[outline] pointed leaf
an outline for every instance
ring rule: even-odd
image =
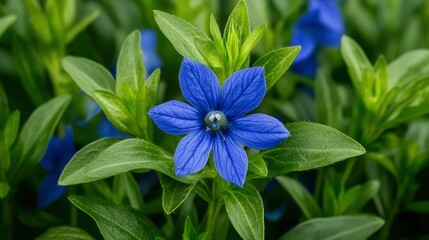
[[[249,166],[249,170],[259,176],[263,177],[267,176],[268,172],[268,170],[266,164],[263,159],[259,154],[254,154],[248,157]]]
[[[341,209],[341,214],[350,214],[355,213],[361,210],[361,208],[365,206],[365,204],[377,194],[380,188],[380,182],[376,180],[372,180],[360,185],[357,185],[348,190],[341,198],[339,202]]]
[[[231,185],[231,187],[223,193],[223,198],[225,203],[226,211],[231,222],[234,227],[239,234],[243,239],[264,239],[264,222],[263,218],[264,212],[263,205],[261,197],[256,189],[250,184],[246,184],[243,188],[236,187]]]
[[[15,110],[15,111],[11,113],[5,125],[5,127],[3,133],[5,144],[7,148],[10,148],[15,141],[18,133],[20,120],[20,112],[17,110]]]
[[[73,240],[92,240],[96,239],[94,238],[89,234],[85,231],[79,228],[72,227],[66,226],[62,226],[58,227],[55,227],[51,228],[35,239],[38,240],[54,240],[58,239]]]
[[[316,240],[365,240],[380,228],[384,224],[383,220],[377,217],[362,215],[364,216],[345,216],[326,218],[316,218],[302,223],[281,237],[280,240],[293,240],[297,239]]]
[[[344,134],[333,128],[320,124],[308,122],[294,122],[285,126],[290,131],[291,136],[275,148],[261,152],[262,156],[267,164],[268,172],[268,176],[279,176],[292,171],[303,171],[318,168],[344,160],[353,157],[361,155],[365,153],[365,149],[357,142]]]
[[[165,213],[170,214],[174,211],[187,199],[189,195],[192,191],[194,186],[193,184],[186,184],[175,180],[165,175],[160,175],[160,182],[163,190],[162,199],[162,205]]]
[[[101,11],[97,9],[96,9],[84,17],[71,28],[67,33],[66,39],[66,43],[69,43],[74,40],[75,37],[92,23],[101,13]]]
[[[13,24],[16,20],[17,19],[15,15],[8,15],[1,18],[0,19],[0,37],[1,37],[8,27]]]
[[[247,8],[245,1],[241,0],[235,7],[228,18],[224,31],[224,39],[228,39],[228,38],[232,37],[229,35],[232,30],[232,28],[234,28],[234,32],[239,34],[238,38],[240,42],[239,41],[239,45],[243,45],[242,44],[250,33],[250,25]]]
[[[299,46],[294,47],[290,47],[280,48],[272,51],[266,54],[260,58],[255,62],[253,66],[263,66],[266,74],[265,76],[267,87],[269,90],[288,69],[300,51],[301,47]]]
[[[9,192],[10,188],[9,184],[5,182],[0,182],[0,199],[5,198],[3,197],[7,196],[8,192]]]
[[[156,226],[140,212],[130,207],[126,206],[115,205],[107,201],[95,198],[90,198],[73,195],[68,198],[74,205],[92,217],[96,221],[101,233],[105,239],[134,239],[138,240],[145,239],[153,239],[158,236],[160,236],[160,233]]]

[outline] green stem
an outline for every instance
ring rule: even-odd
[[[2,238],[6,240],[12,239],[12,229],[13,231],[12,225],[11,204],[11,200],[10,195],[9,195],[5,197],[2,202],[2,213],[3,213],[1,226]]]
[[[212,200],[209,202],[207,214],[206,231],[206,240],[210,240],[213,239],[214,230],[215,230],[217,224],[216,223],[218,217],[221,209],[222,209],[222,205],[221,198],[219,198],[219,195],[222,191],[222,187],[219,181],[223,181],[217,178],[213,178],[212,195]]]
[[[343,174],[342,180],[345,185],[346,183],[350,177],[350,176],[352,173],[356,163],[357,159],[355,158],[351,159],[347,162],[346,168]]]
[[[78,211],[77,207],[72,204],[69,204],[70,208],[70,226],[75,227],[77,226],[78,220]],[[75,186],[71,186],[70,185],[69,190],[70,195],[73,195],[75,192]]]

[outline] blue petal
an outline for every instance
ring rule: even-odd
[[[180,71],[179,78],[180,87],[184,96],[188,102],[197,108],[207,113],[214,110],[217,110],[217,104],[219,96],[220,88],[219,82],[216,76],[212,70],[202,64],[186,58],[184,58]]]
[[[264,75],[264,69],[261,67],[252,67],[235,72],[227,78],[222,89],[221,96],[221,110],[230,120],[242,116],[246,113],[256,108],[260,104],[264,97],[266,90]]]
[[[344,32],[344,25],[340,9],[335,0],[312,0],[309,4],[309,11],[317,15],[317,19],[315,20],[319,26],[316,32],[317,39],[321,45],[326,46],[337,46],[340,44],[341,38]]]
[[[318,66],[316,54],[315,52],[314,54],[303,61],[295,63],[296,62],[292,63],[291,70],[299,75],[309,77],[314,77],[316,73],[317,69],[317,64]]]
[[[214,142],[214,161],[216,169],[220,176],[227,181],[241,187],[244,185],[245,180],[248,167],[248,159],[243,147],[242,147],[228,136],[217,134],[216,138]]]
[[[76,147],[74,143],[73,134],[73,130],[71,125],[67,125],[65,134],[62,138],[56,137],[52,137],[49,143],[46,151],[40,162],[41,166],[50,172],[55,171],[62,170],[68,162],[72,157],[76,151]]]
[[[147,71],[147,75],[150,75],[155,69],[159,68],[162,64],[162,62],[156,51],[157,45],[157,39],[156,32],[153,30],[149,29],[145,29],[140,31],[141,43],[141,48],[143,52],[144,56],[144,65]]]
[[[297,57],[294,61],[294,63],[298,63],[304,61],[315,53],[317,45],[317,40],[318,36],[316,36],[317,30],[319,27],[315,21],[317,21],[316,17],[317,17],[315,13],[306,13],[297,21],[293,28],[292,33],[292,37],[290,45],[301,45],[301,50]]]
[[[165,132],[173,135],[177,135],[189,133],[196,131],[203,128],[204,123],[203,121],[204,117],[197,109],[187,104],[179,101],[173,100],[168,102],[164,103],[153,108],[149,112],[149,114],[155,123],[159,128]]]
[[[48,174],[42,181],[39,187],[38,192],[38,207],[41,208],[45,208],[58,199],[63,195],[66,189],[64,186],[61,186],[57,185],[57,184],[59,177],[57,174]]]
[[[262,150],[272,148],[290,136],[289,132],[284,126],[281,122],[273,117],[263,114],[253,114],[234,120],[231,124],[229,133],[232,138],[237,141],[249,147],[256,149]]]
[[[122,133],[116,129],[112,123],[108,120],[106,116],[104,116],[100,122],[98,127],[97,130],[98,135],[100,138],[107,137],[128,138],[129,136]]]
[[[212,137],[211,133],[204,130],[201,130],[190,134],[184,137],[179,143],[174,155],[175,170],[176,176],[183,176],[188,174],[192,174],[197,172],[204,168],[207,163],[212,146]]]

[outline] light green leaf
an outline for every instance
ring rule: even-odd
[[[8,193],[10,189],[10,187],[8,183],[4,182],[0,182],[0,199],[4,198]]]
[[[250,25],[247,8],[245,1],[241,0],[235,7],[228,18],[224,31],[224,39],[228,39],[232,36],[228,35],[233,31],[238,34],[238,38],[240,45],[245,41],[250,32]],[[234,30],[231,29],[233,28]]]
[[[129,34],[125,40],[120,51],[118,59],[116,79],[117,80],[116,87],[116,92],[121,98],[125,99],[130,97],[136,94],[136,93],[144,83],[146,71],[143,65],[143,55],[140,42],[140,34],[137,30]],[[128,87],[124,87],[124,85],[128,85],[131,90],[131,93],[128,92]]]
[[[289,172],[298,171],[303,171],[318,168],[338,162],[349,158],[358,156],[365,153],[365,149],[357,142],[344,134],[333,128],[320,124],[308,122],[294,122],[285,126],[290,131],[291,136],[275,148],[260,152],[267,165],[268,171],[268,176],[279,176]]]
[[[102,12],[96,9],[84,17],[71,28],[67,33],[66,39],[66,43],[69,43],[74,40],[75,37],[92,23],[101,13]]]
[[[262,158],[259,154],[253,154],[248,157],[249,170],[259,176],[263,177],[267,176],[268,172],[267,166]]]
[[[315,97],[317,117],[320,123],[339,129],[341,129],[343,124],[342,107],[340,96],[336,85],[327,75],[326,71],[318,71],[315,82]]]
[[[380,188],[380,182],[376,180],[372,180],[365,183],[366,184],[357,185],[348,190],[339,200],[339,204],[341,208],[340,214],[350,214],[358,212],[361,208],[365,206],[365,204],[377,194]]]
[[[194,186],[193,184],[186,184],[175,180],[170,177],[166,176],[167,175],[160,174],[160,182],[163,190],[162,199],[162,205],[165,213],[170,214],[178,208],[188,197],[192,190]]]
[[[210,30],[213,40],[216,44],[222,44],[223,46],[223,41],[219,27],[215,18],[213,15],[214,14],[211,14],[210,19]]]
[[[253,66],[263,66],[265,71],[265,76],[267,87],[269,90],[287,70],[290,66],[300,51],[301,47],[299,45],[294,47],[286,47],[277,49],[270,52],[264,55],[255,62]]]
[[[378,217],[361,215],[363,216],[345,216],[326,218],[317,218],[301,223],[279,239],[282,240],[294,240],[298,239],[315,240],[365,240],[380,228],[384,225],[384,221]]]
[[[77,57],[68,56],[62,59],[62,65],[64,69],[72,78],[75,82],[85,93],[94,98],[94,91],[99,90],[109,90],[113,92],[115,91],[115,82],[110,72],[101,65],[95,62],[88,59]]]
[[[396,86],[402,87],[418,79],[424,78],[429,76],[429,50],[425,49],[419,49],[421,50],[416,50],[405,53],[390,63],[388,67],[389,79],[389,89],[390,89]]]
[[[10,148],[15,141],[18,133],[20,120],[20,112],[17,110],[15,110],[15,111],[11,113],[5,125],[3,133],[5,144],[6,148]]]
[[[195,44],[197,48],[200,53],[204,58],[208,64],[212,69],[218,68],[222,68],[224,64],[222,58],[221,54],[217,48],[215,42],[208,40],[195,39]]]
[[[7,29],[8,29],[10,25],[11,25],[16,21],[17,17],[13,15],[8,15],[1,18],[0,19],[0,38],[6,30]]]
[[[27,0],[25,1],[24,1],[26,9],[27,9],[28,17],[33,30],[37,35],[41,42],[45,44],[51,44],[53,39],[53,34],[51,30],[51,25],[48,17],[43,10],[38,0]]]
[[[249,56],[252,49],[258,44],[264,33],[266,28],[266,24],[263,24],[254,29],[246,38],[241,46],[240,50],[239,61],[236,65],[237,68],[244,67],[249,67],[242,65],[245,63]]]
[[[156,69],[148,78],[145,83],[146,89],[146,96],[138,96],[139,99],[139,97],[143,99],[143,97],[145,97],[145,104],[147,108],[148,109],[155,105],[157,100],[158,94],[158,88],[160,80],[160,74],[161,74],[159,69]],[[143,114],[147,114],[147,111]],[[142,114],[144,113],[139,113]]]
[[[275,178],[285,190],[289,193],[296,203],[300,208],[308,220],[309,219],[323,216],[319,206],[313,197],[304,186],[294,179],[284,176],[280,176]]]
[[[113,239],[111,240],[122,239],[137,239],[135,240],[153,239],[158,236],[160,236],[160,233],[156,226],[140,212],[130,207],[126,206],[115,205],[107,201],[95,198],[90,198],[73,195],[68,198],[74,205],[92,217],[96,222],[105,240]]]
[[[175,16],[158,10],[154,10],[154,17],[156,22],[163,33],[169,40],[177,51],[183,56],[195,60],[204,64],[206,64],[204,59],[199,52],[194,42],[195,39],[210,40],[205,33],[200,30],[188,22]]]
[[[100,179],[98,178],[90,177],[84,174],[84,168],[92,162],[96,160],[98,155],[107,148],[116,143],[120,142],[122,139],[112,138],[103,138],[89,144],[83,148],[78,151],[69,162],[64,169],[58,181],[59,185],[70,185],[90,182]]]
[[[258,191],[251,184],[247,184],[242,188],[232,186],[222,194],[225,204],[227,214],[232,224],[236,230],[243,239],[264,239],[264,220],[263,218],[264,214],[263,203]]]
[[[54,227],[49,229],[41,235],[36,238],[36,240],[55,240],[59,239],[66,240],[95,240],[92,236],[85,231],[79,228],[66,226],[62,226],[58,227]]]
[[[114,93],[108,90],[97,90],[93,92],[94,98],[100,106],[108,119],[118,130],[124,133],[131,135],[138,135],[139,132],[132,115],[127,107],[122,100]]]
[[[12,150],[12,161],[8,175],[11,185],[15,184],[37,165],[40,160],[55,129],[63,114],[71,100],[71,96],[66,95],[56,97],[40,106],[33,112],[23,126],[21,131]]]

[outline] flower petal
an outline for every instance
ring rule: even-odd
[[[149,112],[149,114],[155,123],[159,128],[165,132],[173,135],[177,135],[189,133],[196,131],[202,128],[203,124],[203,118],[204,118],[198,110],[190,105],[176,100],[173,100],[168,102],[164,103],[153,108]]]
[[[248,159],[243,147],[242,147],[228,136],[224,136],[218,133],[214,142],[214,161],[216,169],[220,176],[227,181],[241,187],[244,185],[245,180],[248,167]]]
[[[237,119],[231,123],[229,135],[235,140],[249,147],[260,150],[272,148],[290,136],[289,132],[280,121],[270,116],[263,114],[253,114]]]
[[[184,137],[179,143],[174,155],[175,171],[176,175],[181,176],[195,173],[203,169],[206,164],[207,163],[212,146],[212,136],[209,131],[201,130],[194,133],[192,133]]]
[[[252,67],[235,72],[227,78],[222,89],[221,96],[221,102],[222,106],[220,108],[229,119],[233,119],[241,116],[257,107],[263,99],[266,91],[266,86],[264,76],[264,71],[263,67]]]
[[[186,58],[184,58],[180,71],[179,78],[180,87],[184,96],[188,102],[197,108],[204,111],[206,113],[217,109],[217,105],[220,91],[220,87],[219,82],[216,76],[213,71],[206,66],[202,64]]]
[[[103,117],[100,122],[97,129],[97,133],[100,138],[107,137],[125,138],[129,138],[129,136],[125,134],[122,133],[116,129],[114,125],[110,122],[106,116],[103,116]]]
[[[57,184],[59,177],[59,175],[55,174],[49,174],[44,178],[40,184],[38,191],[38,208],[44,208],[48,206],[61,197],[64,193],[66,189],[64,186],[60,186]]]

